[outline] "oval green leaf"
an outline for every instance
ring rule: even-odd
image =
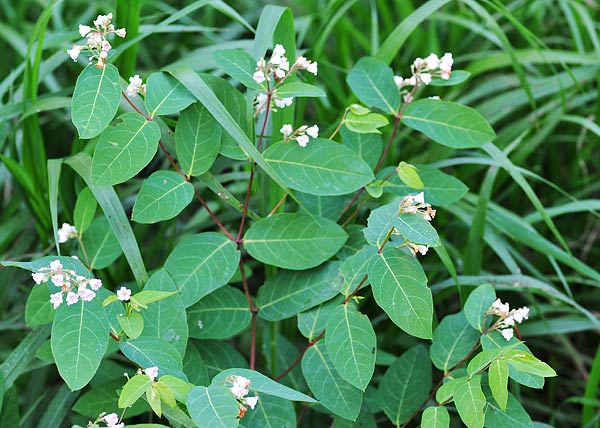
[[[152,159],[156,153],[160,136],[160,129],[156,123],[145,119],[142,115],[135,113],[126,113],[118,117],[119,122],[114,126],[106,130],[101,136],[96,146],[92,161],[92,178],[94,185],[113,185],[127,181],[141,171]]]
[[[216,384],[207,388],[198,386],[191,389],[187,398],[187,407],[190,415],[196,426],[200,427],[223,428],[235,428],[239,426],[239,421],[238,417],[239,409],[239,405],[235,397],[228,388],[223,385]]]
[[[348,236],[339,225],[328,219],[296,213],[281,213],[263,219],[257,222],[249,228],[244,237],[244,246],[251,256],[264,263],[287,269],[296,270],[308,269],[319,265],[335,254],[342,247]]]
[[[136,339],[130,339],[120,343],[120,350],[126,357],[143,368],[157,366],[159,370],[158,376],[169,374],[187,381],[188,380],[183,372],[182,357],[176,349],[172,345],[165,341],[157,338],[140,337]]]
[[[117,317],[119,324],[127,336],[132,339],[139,337],[144,329],[144,321],[142,317],[139,313],[134,312],[127,315],[121,314]]]
[[[362,103],[370,107],[375,107],[388,114],[395,115],[400,105],[400,97],[398,89],[394,82],[392,70],[383,62],[377,59],[370,57],[364,57],[359,60],[347,77],[347,82],[354,93]]]
[[[227,75],[240,82],[250,89],[264,89],[262,85],[258,83],[254,80],[253,75],[256,69],[256,60],[246,52],[238,49],[233,49],[229,50],[221,50],[213,53],[213,56],[218,65],[222,68]]]
[[[464,312],[467,320],[470,325],[481,332],[486,328],[485,321],[487,317],[485,312],[489,309],[496,298],[495,289],[489,284],[482,284],[470,293],[464,307]]]
[[[396,228],[396,230],[408,240],[416,244],[424,245],[433,247],[440,245],[439,236],[429,221],[419,214],[404,213],[394,219],[393,223]]]
[[[486,399],[481,387],[481,376],[475,376],[469,380],[461,380],[456,386],[454,390],[454,399],[457,410],[462,420],[468,428],[483,428],[484,424],[484,411],[486,403]]]
[[[314,195],[343,195],[357,190],[372,181],[374,177],[370,167],[353,151],[344,146],[329,140],[317,138],[311,140],[307,147],[301,147],[293,141],[286,143],[280,142],[269,147],[264,153],[265,160],[281,176],[283,180],[290,188]]]
[[[381,134],[362,134],[353,132],[346,127],[341,127],[340,134],[342,138],[343,145],[351,149],[361,157],[371,168],[375,168],[376,165],[383,151],[383,140]]]
[[[450,423],[450,417],[447,409],[443,406],[437,406],[433,407],[429,407],[423,412],[421,420],[421,427],[438,428],[448,428]]]
[[[119,107],[121,95],[119,72],[113,64],[107,64],[103,69],[92,65],[87,66],[78,77],[73,95],[71,109],[72,120],[79,133],[80,138],[89,139],[98,135],[107,127],[114,117]]]
[[[276,93],[279,98],[294,97],[322,97],[326,96],[325,92],[321,89],[313,85],[308,84],[299,82],[293,82],[282,85],[276,89]]]
[[[140,190],[133,208],[132,219],[139,223],[154,223],[173,218],[179,214],[191,201],[194,195],[194,189],[192,184],[188,182],[179,174],[173,171],[156,171],[144,181]]]
[[[136,375],[130,379],[128,381],[124,386],[119,397],[118,404],[119,408],[124,408],[132,406],[148,389],[151,385],[152,381],[149,376],[143,374],[139,375]]]
[[[73,214],[74,220],[74,225],[80,236],[82,236],[94,219],[98,204],[94,196],[89,187],[85,187],[79,194],[77,198]]]
[[[463,311],[458,313],[444,317],[436,329],[430,351],[431,359],[435,366],[446,373],[465,357],[477,342],[480,336],[480,332],[469,325]]]
[[[183,84],[169,74],[162,72],[156,72],[149,76],[146,83],[147,87],[145,101],[146,108],[152,118],[154,115],[166,115],[176,113],[184,109],[197,99],[183,86]]]
[[[103,215],[93,221],[82,239],[83,245],[85,249],[85,253],[80,249],[79,255],[82,260],[89,260],[90,267],[93,269],[103,269],[111,265],[122,253],[122,249],[106,217]]]

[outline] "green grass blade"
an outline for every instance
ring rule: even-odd
[[[31,331],[8,356],[0,366],[0,371],[3,375],[4,379],[4,390],[7,391],[13,384],[18,377],[26,370],[30,363],[35,357],[36,352],[49,336],[51,327],[50,325],[46,325]]]
[[[53,234],[56,247],[57,255],[61,256],[57,233],[58,227],[58,196],[60,176],[62,164],[62,159],[48,159],[48,176],[49,198],[50,213],[52,224]]]

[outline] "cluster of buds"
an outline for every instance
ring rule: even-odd
[[[78,233],[77,229],[73,226],[67,223],[63,223],[61,227],[62,228],[59,228],[57,232],[58,238],[58,242],[61,243],[66,243],[69,239],[76,238],[77,238],[78,234]]]
[[[409,213],[422,215],[425,220],[430,221],[434,218],[436,214],[436,210],[432,209],[431,205],[425,202],[424,197],[424,193],[420,192],[419,194],[415,195],[408,195],[404,197],[401,201],[399,205],[399,211],[398,215],[405,213]]]
[[[440,59],[436,54],[432,53],[425,58],[416,58],[411,67],[412,76],[408,78],[403,78],[398,75],[394,76],[394,81],[397,87],[401,90],[405,87],[411,86],[415,88],[423,84],[427,85],[431,83],[433,77],[439,77],[444,80],[449,80],[453,63],[453,58],[451,53],[445,53]],[[404,102],[412,102],[412,91],[404,95]]]
[[[34,281],[37,285],[51,281],[53,285],[60,288],[59,292],[50,295],[50,301],[56,310],[63,302],[63,297],[68,306],[77,303],[80,299],[84,301],[90,301],[96,297],[96,292],[102,285],[101,279],[92,278],[89,279],[76,274],[72,269],[65,269],[59,260],[53,260],[48,267],[41,267],[38,272],[31,274]]]
[[[115,26],[111,23],[113,16],[111,12],[107,15],[100,15],[93,21],[94,27],[81,24],[79,26],[79,32],[82,37],[86,38],[87,42],[85,45],[73,45],[72,48],[67,50],[68,55],[76,62],[82,51],[87,50],[91,53],[90,62],[97,59],[97,68],[104,68],[108,54],[112,47],[107,38],[109,34],[113,33],[122,38],[126,37],[126,32],[125,28],[115,29]]]
[[[249,407],[254,410],[259,398],[258,396],[251,397],[247,397],[251,383],[250,380],[242,376],[231,375],[226,378],[226,382],[231,385],[230,388],[231,391],[238,401],[240,410],[238,417],[242,418],[247,411]]]
[[[515,322],[520,324],[524,320],[528,319],[529,315],[529,308],[525,306],[520,308],[511,310],[508,303],[502,303],[500,299],[496,299],[491,306],[486,312],[486,314],[499,316],[500,318],[494,325],[500,332],[504,338],[508,341],[514,336],[514,332],[513,327],[515,326]]]
[[[129,84],[126,89],[126,94],[130,97],[136,96],[137,94],[146,95],[146,86],[143,82],[139,75],[137,74],[129,78]]]
[[[268,62],[263,57],[257,62],[257,66],[253,75],[253,79],[263,87],[270,95],[266,93],[259,93],[256,98],[255,103],[256,112],[259,113],[266,111],[267,105],[270,99],[272,109],[283,108],[292,105],[293,97],[287,97],[281,98],[277,96],[276,88],[284,82],[294,71],[301,70],[305,70],[316,76],[318,71],[318,63],[309,60],[302,56],[297,57],[295,63],[290,66],[290,62],[286,56],[284,47],[280,44],[276,44]]]
[[[296,140],[296,141],[300,147],[306,147],[309,141],[309,137],[314,138],[318,138],[319,127],[316,124],[310,127],[303,125],[298,128],[294,130],[291,124],[284,124],[280,130],[283,135],[283,141],[287,142],[291,140]]]

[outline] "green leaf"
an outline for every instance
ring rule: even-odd
[[[507,411],[508,389],[508,363],[502,359],[495,359],[490,365],[488,372],[488,381],[493,396],[499,406],[503,411]]]
[[[375,113],[369,113],[365,115],[357,115],[350,111],[346,116],[344,120],[344,123],[348,130],[355,133],[363,134],[374,133],[378,134],[382,133],[377,129],[385,126],[389,123],[388,119],[383,115]]]
[[[276,333],[273,341],[270,329],[265,329],[262,344],[262,353],[266,362],[265,366],[269,368],[269,372],[272,378],[279,375],[289,368],[297,359],[301,355],[294,342],[293,342],[281,334]],[[296,364],[285,376],[277,381],[291,388],[303,392],[309,389],[302,374],[300,365]]]
[[[113,64],[107,64],[104,68],[100,69],[92,65],[87,66],[78,77],[72,99],[71,114],[73,123],[78,131],[80,138],[87,139],[97,136],[105,129],[115,116],[119,106],[121,95],[119,72]]]
[[[432,86],[452,86],[460,84],[466,81],[470,77],[471,73],[467,71],[463,70],[452,70],[449,79],[445,80],[437,76],[433,76],[429,85]]]
[[[128,337],[132,339],[135,339],[141,335],[144,329],[144,320],[139,313],[133,312],[128,315],[122,314],[117,318],[120,326]]]
[[[239,421],[238,417],[239,409],[239,405],[236,399],[229,389],[222,385],[214,384],[207,388],[203,387],[195,387],[190,390],[187,400],[187,407],[191,417],[197,426],[202,426],[214,428],[234,428],[239,426]]]
[[[322,97],[326,96],[325,92],[321,89],[313,85],[308,84],[299,82],[290,82],[292,83],[287,83],[280,86],[276,89],[276,93],[279,98],[294,97]]]
[[[367,275],[369,266],[378,249],[369,245],[362,248],[355,254],[345,259],[340,267],[340,273],[344,280],[344,282],[340,292],[347,297],[358,287]],[[368,278],[363,284],[362,287],[366,286],[369,282]]]
[[[398,89],[394,83],[392,70],[384,63],[377,59],[370,57],[362,57],[356,64],[347,77],[347,82],[351,89],[361,102],[369,107],[375,107],[388,114],[395,115],[400,105],[400,98]]]
[[[411,255],[400,249],[390,247],[385,249],[374,258],[369,268],[369,275],[375,299],[378,304],[388,315],[395,324],[409,334],[421,338],[428,339],[432,337],[432,324],[433,304],[431,292],[427,286],[427,279],[419,262]]]
[[[52,329],[51,340],[52,353],[58,369],[61,376],[72,391],[79,390],[89,383],[96,372],[107,348],[109,336],[109,329],[104,310],[97,298],[90,301],[80,301],[72,305],[62,304],[57,310]]]
[[[409,104],[405,110],[402,119],[404,124],[425,134],[437,143],[457,149],[476,148],[492,141],[496,136],[494,131],[482,115],[472,108],[456,103],[427,99],[422,99]]]
[[[212,379],[211,384],[213,385],[225,383],[227,378],[233,375],[245,377],[251,381],[250,390],[259,392],[293,401],[298,401],[312,403],[316,403],[315,399],[279,383],[256,371],[244,368],[230,368],[220,373]]]
[[[91,275],[87,268],[78,260],[74,258],[65,256],[46,256],[30,262],[22,262],[6,260],[0,261],[0,264],[5,267],[16,267],[34,272],[38,272],[42,267],[49,267],[50,263],[56,260],[60,261],[64,269],[69,269],[75,271],[76,274],[89,278]],[[48,286],[54,287],[49,281]]]
[[[415,412],[428,397],[432,381],[432,370],[427,351],[424,345],[418,345],[411,348],[400,356],[386,371],[381,380],[378,392],[378,401],[385,413],[395,426],[400,426]]]
[[[340,195],[350,193],[359,189],[374,179],[371,169],[355,152],[335,142],[320,138],[311,140],[307,147],[301,147],[293,141],[285,143],[281,142],[271,145],[263,154],[266,161],[282,178],[289,187],[307,193],[315,195]]]
[[[495,289],[490,284],[483,284],[472,291],[467,300],[464,307],[464,312],[467,320],[470,325],[481,332],[487,327],[485,321],[486,317],[485,313],[496,299]]]
[[[454,399],[457,410],[462,420],[468,428],[483,428],[484,424],[484,411],[486,403],[485,396],[481,388],[481,376],[476,376],[469,380],[461,380],[455,388],[454,393]]]
[[[356,420],[360,411],[363,395],[360,390],[344,380],[335,369],[325,349],[325,345],[318,342],[308,349],[302,359],[301,365],[304,376],[309,386],[315,397],[319,400],[320,404],[335,414],[349,420]]]
[[[477,374],[485,369],[495,360],[502,356],[505,351],[513,348],[513,345],[511,345],[501,348],[497,348],[485,350],[480,352],[473,357],[469,363],[467,367],[467,371],[470,377]]]
[[[377,346],[375,333],[368,317],[359,312],[352,302],[340,306],[331,312],[327,322],[325,340],[328,353],[335,368],[344,380],[364,391],[372,378],[375,367],[376,351]]]
[[[188,338],[188,326],[185,311],[185,306],[179,292],[166,298],[152,302],[150,298],[143,298],[142,300],[147,303],[151,303],[146,310],[142,311],[145,326],[143,334],[144,337],[152,337],[161,339],[169,343],[179,351],[180,355],[184,356]],[[147,294],[153,292],[176,292],[177,288],[171,278],[163,269],[157,271],[152,275],[141,293]],[[137,300],[140,298],[140,292],[133,297]]]
[[[324,332],[330,314],[336,307],[344,301],[341,295],[308,311],[299,313],[297,326],[302,335],[311,340],[315,339],[316,337]]]
[[[422,415],[421,422],[421,427],[436,428],[448,428],[450,423],[450,417],[447,409],[443,406],[432,406],[425,409]]]
[[[507,407],[504,410],[494,406],[490,396],[485,411],[485,427],[490,428],[503,428],[507,427],[516,428],[531,428],[534,426],[530,416],[517,399],[512,394],[508,393]]]
[[[159,397],[161,403],[165,404],[169,407],[173,408],[177,406],[175,397],[174,393],[168,385],[160,380],[152,384],[152,388]],[[187,394],[183,396],[183,402],[186,403]],[[194,386],[190,384],[188,390]],[[171,379],[177,379],[177,378],[170,376]],[[181,381],[185,384],[188,382]]]
[[[505,353],[506,360],[511,367],[518,371],[544,377],[552,377],[557,376],[556,372],[547,364],[539,360],[530,353],[519,350],[510,350]]]
[[[119,396],[116,391],[123,389],[123,377],[98,384],[94,384],[96,379],[93,380],[90,389],[82,395],[78,399],[73,406],[72,410],[77,413],[95,420],[99,414],[107,409],[117,409],[118,405]],[[127,414],[129,418],[148,411],[148,406],[144,399],[136,402],[133,406],[127,409]],[[123,369],[120,365],[117,367],[122,375]],[[102,364],[99,373],[103,370]],[[149,380],[147,376],[144,377]]]
[[[126,408],[136,403],[139,398],[150,388],[152,381],[148,376],[144,374],[139,374],[141,375],[136,375],[131,378],[127,382],[124,386],[119,397],[118,404],[118,408]]]
[[[119,117],[116,125],[107,129],[100,137],[96,146],[92,161],[91,173],[93,182],[95,186],[112,185],[124,182],[138,174],[152,159],[156,153],[160,136],[160,129],[155,122],[146,120],[142,115],[135,113],[125,113]]]
[[[399,233],[405,237],[408,241],[418,244],[429,246],[437,246],[441,244],[437,232],[430,222],[424,218],[421,214],[403,213],[394,219],[393,223]]]
[[[266,280],[264,284],[258,289],[257,304],[260,309],[259,316],[264,319],[271,321],[277,321],[288,318],[301,312],[309,309],[337,295],[342,284],[342,278],[339,273],[340,262],[329,262],[311,270],[295,271],[280,270],[272,277]]]
[[[244,357],[234,348],[226,342],[214,340],[204,340],[200,341],[193,341],[196,347],[205,363],[208,370],[208,374],[211,379],[222,371],[234,367],[247,367],[248,365]]]
[[[424,185],[423,189],[426,202],[434,206],[447,206],[461,199],[468,191],[467,186],[455,177],[444,173],[436,168],[424,165],[415,165],[419,172],[419,176]],[[385,183],[384,191],[403,197],[408,194],[414,193],[414,189],[401,182],[397,175],[392,175]],[[382,178],[388,175],[392,171],[386,167],[377,174],[378,178]]]
[[[114,263],[114,261],[120,257],[122,253],[121,247],[108,221],[104,215],[96,218],[91,224],[83,238],[82,237],[83,247],[80,251],[80,257],[83,260],[88,259],[92,269],[103,269]],[[85,254],[83,251],[85,248]]]
[[[372,210],[367,220],[367,227],[363,229],[364,236],[368,243],[379,248],[383,245],[388,234],[394,226],[394,222],[399,214],[399,201],[396,201]]]
[[[323,217],[332,220],[337,220],[348,202],[348,198],[344,196],[325,196],[313,195],[306,193],[298,192],[297,197],[302,205],[302,211],[308,214]]]
[[[351,149],[361,157],[371,168],[375,168],[376,165],[383,151],[383,141],[380,134],[361,134],[353,132],[346,127],[342,127],[340,133],[343,143],[343,145]]]
[[[183,362],[184,372],[187,376],[190,383],[194,385],[209,385],[209,378],[207,366],[200,353],[194,343],[190,341],[187,347]],[[219,344],[223,342],[215,342]]]
[[[166,115],[176,113],[184,109],[196,100],[185,87],[177,80],[168,74],[163,72],[157,72],[150,75],[145,83],[147,87],[145,101],[146,108],[151,117],[158,115]]]
[[[168,291],[162,291],[148,290],[145,288],[144,290],[131,296],[131,302],[146,309],[150,303],[157,302],[177,294],[180,292],[178,290]]]
[[[447,380],[440,386],[436,392],[435,398],[438,403],[444,403],[452,401],[454,393],[454,390],[461,380],[460,379],[453,379],[447,378]]]
[[[169,388],[174,398],[178,401],[182,403],[186,403],[187,396],[193,385],[180,379],[170,375],[164,375],[166,376],[161,376],[160,380],[156,382],[164,385]]]
[[[52,322],[55,315],[55,311],[52,304],[50,302],[50,291],[48,287],[40,285],[41,286],[34,286],[31,291],[28,297],[25,308],[25,320],[28,327],[36,327],[48,324]]]
[[[145,337],[140,337],[136,339],[130,339],[120,343],[120,350],[125,356],[143,368],[147,368],[155,366],[159,368],[158,376],[169,374],[183,379],[187,380],[182,370],[182,357],[177,350],[169,343],[161,339]]]
[[[189,176],[198,176],[209,170],[215,161],[220,149],[221,133],[221,128],[218,123],[207,109],[201,103],[194,103],[183,111],[181,113],[175,129],[176,152],[182,170]]]
[[[186,237],[176,246],[167,259],[164,266],[165,270],[170,274],[177,287],[181,292],[181,297],[187,308],[205,296],[228,282],[237,269],[240,257],[240,253],[235,244],[226,237],[213,232],[207,232]]]
[[[86,187],[78,194],[73,214],[74,220],[74,225],[78,232],[79,236],[82,236],[94,219],[98,204],[94,196],[89,187]]]
[[[242,291],[229,286],[224,286],[211,293],[189,308],[187,312],[187,318],[189,326],[189,333],[191,337],[202,339],[227,339],[236,335],[247,328],[250,324],[251,320],[251,315],[246,297]]]
[[[298,270],[308,269],[319,265],[335,254],[342,246],[348,237],[339,225],[328,219],[296,213],[279,213],[258,221],[249,228],[244,237],[244,247],[252,257],[264,263],[287,269]]]
[[[253,75],[256,69],[256,60],[246,52],[241,50],[233,49],[229,50],[221,50],[213,53],[213,56],[218,65],[222,68],[227,75],[240,82],[250,89],[260,89],[264,90],[263,86],[254,80]]]
[[[414,166],[403,161],[399,165],[396,170],[398,176],[402,182],[408,186],[413,189],[423,189],[424,185],[420,178],[418,169]]]
[[[464,312],[461,312],[444,317],[436,329],[430,350],[431,360],[436,367],[446,373],[464,358],[478,341],[480,336],[480,332],[471,327],[467,321]]]
[[[248,428],[292,428],[297,426],[296,413],[292,403],[288,400],[273,396],[267,395],[261,395],[254,410],[249,410],[245,415],[243,419],[244,426]]]
[[[144,180],[134,205],[132,215],[132,219],[139,223],[154,223],[173,218],[179,214],[191,201],[194,195],[194,189],[192,184],[188,182],[179,174],[173,171],[156,171],[151,176]]]

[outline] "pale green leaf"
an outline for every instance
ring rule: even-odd
[[[490,365],[488,372],[488,381],[493,396],[496,402],[503,411],[507,411],[508,389],[508,365],[505,359],[495,359]]]
[[[144,321],[141,315],[137,312],[133,312],[128,315],[122,314],[117,317],[119,324],[127,336],[132,339],[139,337],[144,329]]]
[[[557,376],[556,372],[547,364],[533,356],[531,353],[519,350],[510,350],[504,354],[509,365],[514,369],[518,371],[532,374],[537,376],[548,377],[552,377]]]
[[[48,287],[44,286],[34,286],[28,296],[25,308],[25,321],[28,327],[36,327],[48,324],[52,322],[55,315],[55,311],[52,304],[50,302],[50,291]]]
[[[364,134],[373,133],[380,134],[379,128],[386,126],[389,122],[385,116],[375,113],[371,113],[364,115],[359,115],[349,112],[344,119],[344,123],[348,130],[355,133]]]
[[[139,374],[141,375],[136,375],[131,378],[127,382],[124,386],[119,397],[118,404],[119,408],[126,408],[131,406],[145,393],[152,383],[152,380],[148,376],[144,374]]]
[[[106,217],[103,215],[94,220],[84,235],[82,240],[84,248],[80,248],[79,257],[83,260],[88,260],[92,269],[103,269],[114,263],[122,254],[122,249]],[[83,251],[85,248],[85,254]]]
[[[423,189],[424,185],[422,181],[419,176],[419,171],[415,166],[402,161],[399,165],[396,170],[398,176],[403,183],[408,186],[412,189]]]
[[[192,184],[188,182],[179,174],[173,171],[156,171],[144,181],[135,202],[132,213],[132,219],[139,223],[154,223],[173,218],[179,214],[191,201],[194,195],[194,189]]]
[[[125,356],[143,368],[157,366],[159,370],[158,376],[169,374],[187,380],[182,369],[182,357],[177,350],[172,345],[165,341],[157,338],[141,337],[120,342],[120,350]]]
[[[424,428],[448,428],[450,425],[450,417],[447,409],[443,406],[427,407],[423,413],[421,419],[421,426]]]
[[[486,403],[486,399],[481,387],[481,376],[476,376],[469,380],[461,380],[455,388],[454,393],[454,399],[457,410],[462,420],[468,428],[483,428],[484,424],[484,412]]]
[[[429,85],[432,86],[452,86],[460,84],[466,81],[470,77],[471,73],[467,71],[463,70],[452,70],[450,74],[450,78],[447,80],[442,79],[442,78],[437,76],[433,76]]]
[[[466,357],[472,348],[478,341],[480,336],[480,332],[471,327],[467,321],[463,311],[458,313],[444,317],[436,329],[430,351],[431,359],[435,366],[446,373],[451,369],[465,357]]]
[[[94,196],[89,187],[86,187],[78,194],[73,214],[74,220],[74,225],[77,230],[79,235],[82,236],[92,222],[94,218],[98,204]]]
[[[364,236],[368,243],[379,248],[383,245],[388,234],[394,226],[394,222],[399,214],[399,200],[379,207],[371,211],[367,220],[367,227],[363,229]]]
[[[276,93],[277,97],[281,98],[292,97],[323,97],[326,95],[324,91],[316,86],[304,83],[298,82],[290,82],[292,83],[287,83],[280,86],[276,89]]]

